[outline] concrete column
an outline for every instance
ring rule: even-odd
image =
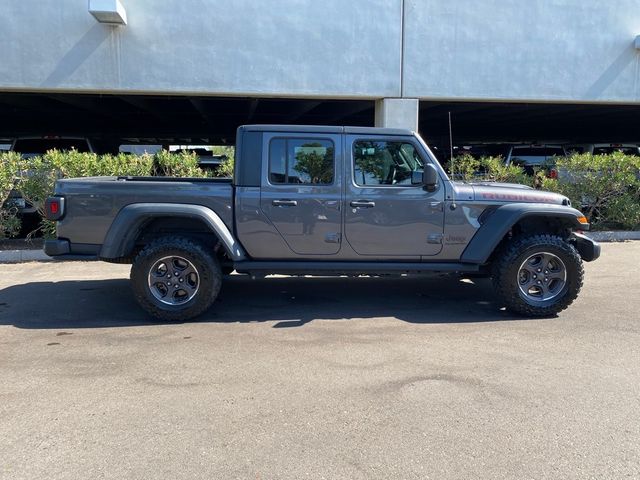
[[[375,108],[375,127],[403,128],[418,132],[419,99],[409,98],[384,98],[376,101]]]

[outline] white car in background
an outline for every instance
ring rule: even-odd
[[[555,159],[559,157],[565,157],[566,153],[564,147],[560,145],[536,144],[531,144],[527,145],[515,145],[511,146],[505,161],[506,166],[517,165],[522,167],[528,175],[533,175],[538,169],[545,169],[550,177],[554,178],[558,175],[555,166]]]

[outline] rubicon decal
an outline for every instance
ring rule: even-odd
[[[514,201],[534,202],[539,203],[557,203],[555,196],[547,196],[536,194],[533,195],[529,194],[499,193],[482,193],[481,195],[482,199],[491,200]]]

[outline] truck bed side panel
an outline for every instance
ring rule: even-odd
[[[57,184],[56,195],[66,196],[66,214],[57,226],[58,238],[70,238],[75,243],[101,245],[115,217],[123,207],[136,203],[170,203],[199,205],[210,208],[218,214],[229,229],[233,230],[233,191],[230,183],[193,181],[186,179],[177,179],[173,181],[153,181],[119,180],[114,177],[60,180]]]

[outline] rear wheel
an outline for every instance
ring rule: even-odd
[[[131,269],[131,279],[134,295],[139,304],[151,315],[163,321],[184,321],[195,317],[203,313],[213,304],[220,290],[222,275],[217,258],[209,253],[206,247],[188,238],[170,236],[158,239],[148,245],[136,256]]]
[[[515,238],[498,254],[493,266],[493,281],[496,292],[502,304],[510,310],[524,315],[540,317],[551,316],[567,308],[576,298],[582,286],[583,280],[583,271],[582,260],[574,247],[556,235],[535,235]]]

